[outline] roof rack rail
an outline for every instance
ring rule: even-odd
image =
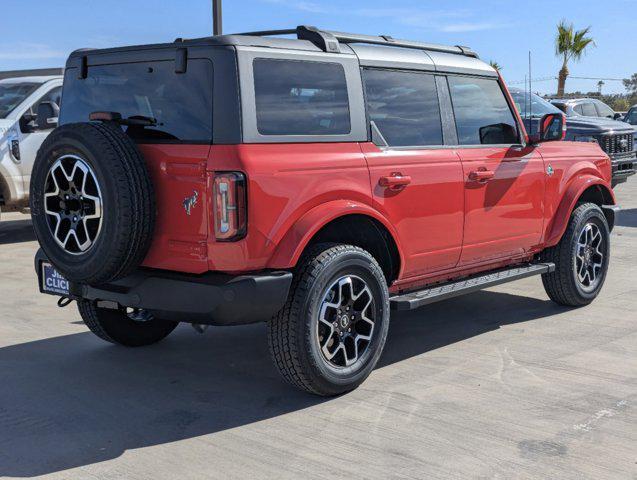
[[[287,35],[296,34],[298,39],[309,40],[320,48],[327,52],[336,53],[340,53],[339,43],[356,43],[389,46],[422,50],[463,55],[478,58],[477,53],[465,46],[449,46],[412,41],[395,39],[388,35],[377,36],[322,30],[312,26],[299,26],[295,29],[276,30],[241,33],[236,35],[266,36]]]

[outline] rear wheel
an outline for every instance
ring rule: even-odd
[[[336,395],[352,390],[362,383],[372,371],[382,352],[387,336],[389,321],[389,296],[386,282],[380,266],[369,253],[357,247],[345,245],[319,245],[306,255],[301,261],[285,307],[269,323],[270,350],[275,364],[282,375],[288,382],[311,393],[325,396]]]
[[[591,303],[597,296],[601,290],[608,270],[610,249],[610,232],[606,218],[599,206],[591,203],[580,204],[573,212],[568,227],[561,240],[557,245],[546,250],[543,255],[544,260],[555,263],[556,267],[555,271],[542,276],[543,283],[546,291],[550,298],[557,303],[568,306],[582,306]]]
[[[147,346],[161,341],[177,327],[178,323],[154,318],[149,312],[142,310],[110,309],[98,307],[95,301],[81,300],[78,303],[78,309],[84,322],[91,331],[100,338],[108,342],[129,347]]]

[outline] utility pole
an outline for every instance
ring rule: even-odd
[[[213,35],[221,35],[223,31],[222,24],[222,0],[212,0],[213,14]]]

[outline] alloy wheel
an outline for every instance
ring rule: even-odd
[[[80,157],[73,155],[64,155],[55,161],[48,171],[45,187],[44,200],[44,206],[50,232],[58,245],[68,254],[77,255],[86,253],[95,243],[101,231],[103,212],[103,204],[100,189],[94,172],[88,164]]]
[[[574,262],[574,269],[578,282],[583,290],[589,292],[594,290],[600,282],[602,277],[605,251],[605,246],[601,230],[597,224],[590,222],[584,225],[578,237]]]
[[[374,331],[376,316],[373,295],[370,288],[364,280],[357,276],[347,275],[337,279],[327,288],[321,303],[317,325],[317,339],[323,358],[330,366],[338,368],[348,367],[355,364],[363,355],[370,345]]]

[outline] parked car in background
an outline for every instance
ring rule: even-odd
[[[0,79],[0,211],[27,211],[31,170],[38,150],[44,140],[57,125],[57,119],[61,98],[63,78],[61,75],[35,75]]]
[[[589,98],[582,98],[578,99],[552,99],[551,103],[557,106],[569,116],[578,115],[588,117],[609,118],[615,120],[620,120],[622,117],[621,113],[615,111],[604,103],[597,99]]]
[[[557,108],[567,115],[567,132],[566,139],[570,140],[587,142],[596,141],[612,160],[613,172],[613,187],[620,183],[626,182],[627,178],[635,174],[635,165],[637,153],[637,130],[625,122],[614,120],[614,112],[604,104],[595,99],[555,100],[547,101],[532,93],[532,109],[528,108],[528,97],[524,100],[524,91],[515,88],[516,102],[523,116],[532,114],[535,121],[540,121],[534,112],[539,111],[551,111],[550,107]],[[613,114],[603,115],[603,113],[609,113],[604,107],[608,108]],[[537,132],[537,123],[533,127]],[[527,117],[526,122],[533,121]]]

